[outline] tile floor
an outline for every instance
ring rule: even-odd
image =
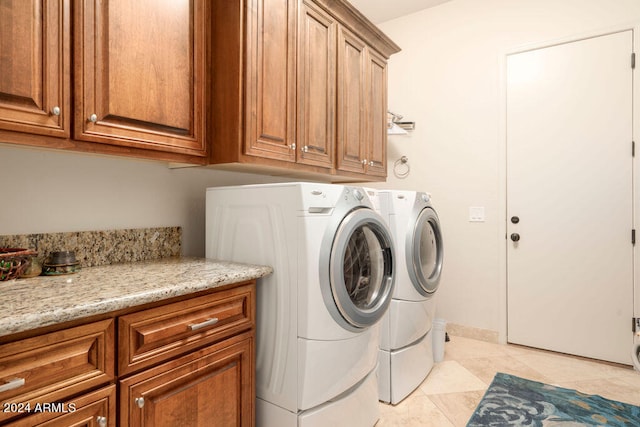
[[[444,360],[436,364],[429,375],[416,391],[396,406],[381,404],[381,418],[375,427],[404,426],[427,427],[465,426],[494,376],[499,371],[538,381],[578,390],[590,394],[598,394],[604,397],[640,406],[640,373],[630,368],[520,346],[495,344],[451,335],[451,341],[446,343]]]

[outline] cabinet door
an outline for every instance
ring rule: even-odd
[[[309,2],[305,1],[300,12],[298,50],[298,137],[299,153],[298,162],[317,166],[332,167],[335,142],[336,63],[336,32],[337,24],[329,15]]]
[[[367,49],[368,57],[367,65],[368,69],[367,75],[368,85],[367,118],[366,116],[365,126],[367,130],[367,151],[366,158],[368,162],[366,166],[366,173],[370,175],[386,177],[387,164],[386,159],[387,129],[386,125],[387,109],[387,65],[384,58],[370,49]]]
[[[253,331],[235,337],[142,372],[120,381],[120,427],[132,426],[181,427],[209,426],[213,427],[250,426],[255,422],[254,409],[255,391],[254,372],[255,368]]]
[[[69,136],[70,110],[69,73],[70,45],[70,0],[0,0],[0,129],[63,137]]]
[[[31,407],[31,411],[38,413],[9,424],[7,427],[116,427],[116,385],[111,385],[94,392],[72,399],[63,403],[59,402],[49,402],[47,406]]]
[[[295,67],[296,63],[296,0],[248,0],[246,6],[246,25],[245,92],[245,154],[261,157],[295,162],[295,117],[296,101],[295,97],[296,83]]]
[[[115,372],[114,364],[114,336],[115,330],[113,318],[5,344],[0,346],[0,383],[3,389],[0,393],[0,402],[19,402],[32,407],[62,400],[91,388],[99,386],[113,380]],[[17,415],[16,411],[0,411],[0,424],[7,419]]]
[[[343,27],[339,27],[338,34],[337,117],[337,169],[343,171],[364,173],[366,163],[364,141],[367,134],[365,119],[366,115],[366,81],[365,77],[366,53],[364,42]]]
[[[84,0],[77,2],[75,33],[76,84],[75,137],[82,140],[196,155],[205,155],[203,129],[204,122],[205,64],[205,36],[206,4],[204,0],[161,2],[153,0]]]

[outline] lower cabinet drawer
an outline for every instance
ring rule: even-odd
[[[223,339],[253,327],[255,320],[255,283],[249,284],[184,301],[142,311],[119,317],[118,330],[119,355],[118,376],[126,375],[186,353],[203,346]]]
[[[114,319],[106,320],[18,341],[0,346],[0,402],[6,410],[0,411],[0,422],[21,415],[12,409],[20,407],[7,405],[28,405],[33,408],[37,405],[48,404],[63,401],[69,397],[110,382],[115,378]]]
[[[60,402],[37,405],[30,408],[31,415],[8,424],[11,427],[65,427],[72,426],[103,427],[116,427],[116,385],[111,385],[101,389],[61,403]]]

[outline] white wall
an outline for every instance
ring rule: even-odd
[[[380,187],[431,191],[442,222],[445,244],[445,262],[438,303],[438,315],[454,323],[504,333],[504,266],[504,177],[504,143],[502,139],[501,66],[505,53],[529,44],[541,44],[623,25],[640,24],[640,0],[454,0],[433,8],[380,24],[380,28],[403,49],[391,58],[389,69],[389,109],[416,123],[416,129],[408,136],[389,136],[389,166],[403,154],[409,158],[412,173],[405,179],[398,179],[390,172],[388,181]],[[483,223],[467,222],[470,206],[485,206],[487,220]]]
[[[204,256],[205,188],[212,186],[277,181],[278,179],[260,175],[225,172],[199,168],[169,169],[165,163],[123,158],[54,151],[0,144],[0,235],[158,227],[167,226],[179,226],[183,227],[182,251],[184,256]]]

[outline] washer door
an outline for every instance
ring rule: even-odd
[[[376,323],[384,314],[390,302],[394,284],[393,249],[390,233],[382,218],[369,208],[359,208],[348,213],[339,225],[333,239],[328,265],[329,273],[329,283],[321,283],[325,303],[334,318],[344,327],[349,330],[360,330]]]
[[[443,246],[440,225],[436,212],[432,208],[428,207],[420,211],[415,222],[415,227],[409,231],[407,238],[406,255],[409,274],[413,284],[420,294],[428,296],[437,291],[441,274],[443,258]]]

